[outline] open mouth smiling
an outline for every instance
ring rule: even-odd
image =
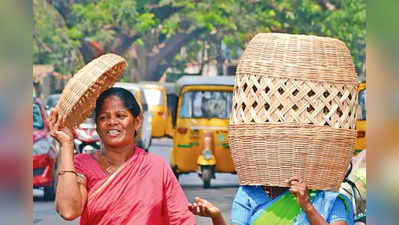
[[[107,135],[113,137],[117,136],[122,132],[120,130],[116,129],[110,129],[112,130],[107,130],[106,133]]]

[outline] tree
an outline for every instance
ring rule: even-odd
[[[67,27],[67,35],[75,43],[79,43],[79,48],[86,62],[96,56],[95,43],[103,46],[105,52],[114,52],[126,57],[128,61],[131,80],[158,80],[167,68],[173,68],[183,71],[188,62],[195,62],[201,65],[212,61],[217,63],[218,71],[222,74],[222,66],[227,58],[237,59],[247,43],[257,32],[278,32],[301,33],[335,37],[345,42],[351,50],[355,60],[356,68],[361,68],[364,61],[365,23],[365,0],[296,0],[252,0],[248,1],[222,0],[207,1],[201,0],[99,0],[95,1],[83,0],[47,0],[59,13],[63,17]]]
[[[70,32],[67,28],[63,19],[53,7],[44,0],[34,0],[34,18],[33,41],[33,64],[50,64],[54,66],[55,71],[65,74],[69,74],[71,73],[83,65],[83,60],[79,50],[76,48],[81,44],[70,39]]]

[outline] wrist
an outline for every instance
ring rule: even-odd
[[[306,214],[313,212],[315,209],[312,203],[310,202],[305,203],[302,207],[301,205],[301,207]]]
[[[73,148],[74,144],[73,139],[69,140],[63,141],[60,143],[62,147],[68,147],[72,146]]]
[[[211,215],[212,220],[213,219],[217,219],[221,217],[222,217],[221,212],[219,211],[217,212],[216,212],[212,214]]]
[[[74,146],[74,142],[72,141],[65,141],[67,142],[63,142],[61,143],[61,147],[62,151],[60,152],[71,152],[73,153]]]
[[[221,213],[219,212],[211,216],[212,222],[214,224],[219,224],[217,225],[221,224],[219,225],[225,224],[224,218],[223,217]]]

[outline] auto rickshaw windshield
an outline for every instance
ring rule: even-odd
[[[188,91],[184,93],[180,113],[180,118],[214,118],[229,119],[231,111],[232,103],[232,92],[224,91]]]
[[[157,89],[144,89],[144,93],[146,100],[147,98],[147,104],[148,102],[149,106],[162,106],[164,103],[164,101],[161,90]]]

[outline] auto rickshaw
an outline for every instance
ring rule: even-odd
[[[139,84],[143,87],[145,97],[149,106],[149,109],[152,115],[152,137],[161,137],[165,136],[165,132],[167,127],[167,114],[168,110],[166,92],[164,87],[160,83],[152,82],[143,82]]]
[[[354,147],[355,151],[355,155],[356,154],[366,148],[366,83],[364,82],[359,85],[358,90],[358,94],[359,110],[358,115],[359,117],[356,123],[357,134],[357,138]]]
[[[176,126],[170,160],[172,169],[178,179],[180,173],[181,174],[193,172],[197,172],[203,182],[203,188],[209,188],[211,179],[215,177],[215,172],[230,173],[235,173],[235,169],[233,163],[228,142],[228,128],[232,105],[232,100],[234,80],[234,76],[184,76],[177,81],[178,94],[179,92],[177,112]]]
[[[167,123],[165,133],[165,135],[173,138],[176,122],[176,117],[177,103],[178,99],[176,87],[176,83],[168,82],[166,83],[162,83],[165,89],[167,96],[167,104],[168,108],[167,119]]]

